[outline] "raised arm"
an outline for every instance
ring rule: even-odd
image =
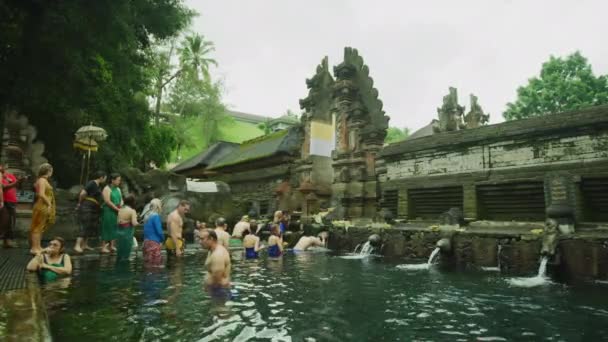
[[[43,262],[42,258],[43,258],[42,254],[38,254],[31,259],[27,265],[26,268],[28,271],[37,271],[39,270],[41,265]]]

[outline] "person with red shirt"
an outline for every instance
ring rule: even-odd
[[[17,191],[17,187],[21,179],[7,171],[8,167],[7,163],[0,164],[0,172],[2,175],[2,182],[3,194],[2,196],[6,213],[8,214],[7,226],[3,237],[4,241],[4,248],[13,248],[17,247],[16,243],[13,240],[13,232],[15,228],[16,220]]]

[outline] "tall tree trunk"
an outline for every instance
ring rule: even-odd
[[[163,89],[162,80],[159,79],[157,90],[156,98],[155,115],[155,125],[159,127],[160,121],[160,112],[162,95]]]

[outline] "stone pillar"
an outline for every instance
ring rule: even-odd
[[[544,188],[545,186],[545,192],[546,214],[548,218],[552,218],[556,220],[558,224],[558,229],[561,234],[574,232],[576,200],[574,177],[570,173],[556,172],[554,173],[548,173],[545,177]]]
[[[477,204],[476,188],[473,183],[463,184],[463,209],[464,219],[469,222],[477,220],[478,217]]]

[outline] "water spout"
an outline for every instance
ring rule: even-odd
[[[427,262],[427,266],[430,268],[432,265],[435,258],[440,251],[441,249],[440,247],[436,247],[433,251],[429,257],[428,261]]]
[[[374,249],[374,248],[370,242],[368,240],[363,246],[359,254],[364,256],[368,256],[371,255]]]
[[[480,268],[484,271],[489,271],[500,272],[501,270],[501,260],[502,246],[499,242],[497,245],[497,249],[496,262],[497,266],[495,267],[482,267]]]
[[[552,283],[546,276],[546,271],[547,265],[549,258],[548,256],[543,256],[540,263],[538,270],[537,275],[533,277],[523,278],[512,278],[507,280],[511,285],[519,287],[533,287]]]

